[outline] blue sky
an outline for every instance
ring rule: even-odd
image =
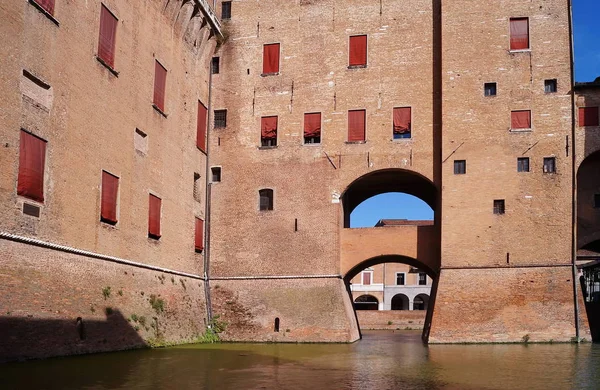
[[[574,45],[575,49],[575,81],[591,81],[600,76],[600,23],[598,19],[600,15],[600,0],[573,0]],[[351,227],[372,227],[380,219],[386,218],[409,219],[433,219],[433,213],[430,207],[419,199],[410,195],[397,193],[387,193],[370,198],[357,207],[351,215]]]

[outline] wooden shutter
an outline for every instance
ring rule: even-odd
[[[119,180],[117,177],[103,170],[102,176],[101,220],[108,223],[115,224],[117,223],[117,204]]]
[[[366,110],[353,110],[348,112],[348,141],[350,142],[365,141],[365,122]]]
[[[161,237],[161,199],[155,196],[150,194],[149,197],[149,212],[148,233],[149,237],[155,238],[157,239]]]
[[[369,272],[365,272],[363,275],[363,285],[371,285],[371,273]]]
[[[511,111],[511,129],[527,129],[531,128],[531,111],[527,110],[520,111]]]
[[[523,50],[529,48],[529,29],[528,18],[510,18],[510,50]]]
[[[321,113],[309,113],[304,115],[304,137],[321,137]]]
[[[205,152],[206,150],[206,143],[207,121],[207,108],[201,103],[203,102],[198,101],[197,126],[197,148]]]
[[[195,221],[195,250],[199,252],[203,250],[204,248],[203,234],[204,226],[204,222],[201,218],[196,218]]]
[[[103,5],[101,5],[100,26],[98,49],[98,57],[111,67],[114,67],[115,47],[117,23],[117,18]]]
[[[270,117],[261,117],[261,139],[267,140],[268,139],[277,139],[277,134],[278,116],[272,116]]]
[[[157,61],[155,61],[155,69],[154,92],[154,97],[153,102],[160,110],[164,112],[165,95],[166,85],[167,70]]]
[[[51,15],[53,15],[55,2],[54,0],[34,0],[38,5]]]
[[[579,127],[586,126],[599,126],[599,107],[580,107],[578,111],[579,123]]]
[[[268,74],[279,73],[280,46],[279,42],[274,44],[270,44],[264,45],[263,50],[263,74]]]
[[[349,42],[349,66],[363,66],[367,65],[367,35],[361,35],[359,36],[351,36]]]
[[[24,131],[21,131],[20,140],[19,170],[18,175],[17,194],[40,202],[44,202],[44,180],[46,141]]]
[[[400,108],[394,108],[393,117],[393,134],[405,134],[411,132],[411,107],[402,107]]]

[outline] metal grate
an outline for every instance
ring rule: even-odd
[[[214,128],[225,128],[227,125],[227,110],[215,110],[214,113]]]

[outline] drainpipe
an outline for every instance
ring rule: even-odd
[[[204,275],[205,281],[204,285],[205,289],[205,296],[207,316],[207,325],[211,324],[213,319],[210,290],[210,237],[211,215],[211,191],[212,185],[211,180],[209,180],[210,171],[209,156],[211,127],[212,111],[212,69],[210,64],[209,66],[209,74],[207,118],[206,151],[206,163],[205,176],[206,180],[205,197],[205,225],[204,248]]]
[[[577,267],[576,263],[577,255],[577,244],[576,240],[577,226],[577,190],[576,173],[577,175],[576,163],[575,114],[576,114],[575,105],[575,88],[574,65],[573,19],[572,10],[572,1],[568,0],[569,14],[570,57],[570,61],[571,69],[570,73],[571,79],[571,91],[572,119],[571,140],[572,146],[571,151],[572,169],[572,208],[571,212],[572,220],[572,240],[571,245],[572,267],[573,292],[576,339],[579,344],[580,341],[579,307],[578,296]]]

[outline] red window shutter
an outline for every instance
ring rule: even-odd
[[[206,143],[207,121],[207,108],[201,103],[203,102],[198,101],[197,126],[197,148],[205,152],[206,150]]]
[[[53,0],[35,0],[36,3],[47,12],[51,15],[53,15],[54,9],[54,5],[55,1]]]
[[[116,17],[103,5],[101,5],[100,26],[98,49],[98,57],[111,67],[114,67],[115,49],[117,22]]]
[[[204,228],[204,222],[201,218],[196,218],[195,221],[195,250],[198,251],[202,251],[204,248],[203,232]]]
[[[270,139],[276,139],[277,135],[278,117],[276,116],[269,117],[261,117],[261,139],[267,140]]]
[[[580,107],[578,111],[579,115],[579,127],[588,126],[599,126],[599,107]]]
[[[263,46],[263,74],[270,74],[279,72],[280,53],[280,46],[279,42],[274,44],[268,44]]]
[[[369,272],[365,272],[363,275],[363,284],[366,285],[370,285],[371,283],[371,273]]]
[[[365,141],[365,122],[366,110],[353,110],[348,112],[348,142]]]
[[[103,170],[102,175],[102,188],[101,211],[101,220],[113,224],[117,223],[117,203],[119,180],[117,177]]]
[[[44,202],[44,175],[45,163],[46,141],[24,131],[21,131],[20,140],[19,170],[18,175],[17,194],[40,202]]]
[[[349,66],[356,66],[367,65],[367,35],[362,35],[360,36],[351,36],[349,43]]]
[[[393,134],[403,134],[411,132],[411,107],[402,107],[400,108],[394,108],[393,117]]]
[[[153,195],[149,195],[149,216],[148,233],[149,237],[155,238],[157,239],[161,237],[161,227],[160,229],[161,221],[161,199]]]
[[[154,97],[153,102],[160,110],[164,112],[165,95],[166,85],[167,70],[157,61],[155,61],[155,69],[154,92]]]
[[[531,111],[527,110],[520,111],[511,111],[511,129],[527,129],[531,128]]]
[[[529,48],[529,27],[528,18],[510,18],[510,50],[523,50]]]
[[[304,115],[304,137],[321,137],[321,113],[309,113]]]

